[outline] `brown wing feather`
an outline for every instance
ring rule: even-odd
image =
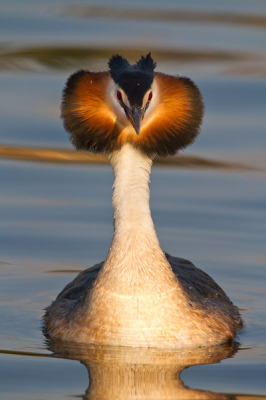
[[[191,262],[185,259],[174,257],[166,253],[165,254],[167,259],[179,281],[186,290],[193,288],[198,294],[204,298],[215,298],[228,303],[231,304],[231,301],[222,289],[210,276],[194,266]],[[95,281],[104,262],[98,264],[83,271],[59,293],[56,300],[77,300],[84,296],[93,284]]]
[[[243,326],[243,322],[238,310],[233,304],[222,289],[216,283],[210,276],[194,266],[192,263],[187,260],[173,257],[166,253],[166,257],[179,281],[186,296],[188,303],[195,304],[201,303],[207,298],[209,303],[204,303],[207,310],[209,306],[212,311],[214,306],[217,312],[224,316],[229,316],[234,327],[234,334],[238,332]],[[46,310],[44,317],[44,322],[47,332],[44,327],[44,334],[50,331],[50,325],[53,326],[54,321],[60,321],[62,318],[68,320],[68,316],[74,310],[78,310],[82,308],[82,304],[97,277],[104,262],[103,262],[81,272],[78,276],[63,289],[56,299]]]

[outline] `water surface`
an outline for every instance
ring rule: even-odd
[[[266,254],[265,247],[266,225],[266,142],[265,138],[266,64],[266,4],[265,0],[195,1],[117,1],[11,1],[1,1],[0,22],[0,111],[1,121],[0,144],[0,322],[0,399],[139,398],[221,398],[266,398]],[[171,254],[188,259],[213,277],[240,308],[246,324],[234,344],[208,349],[168,353],[152,350],[110,349],[76,346],[71,347],[46,342],[41,331],[41,319],[44,309],[80,270],[105,259],[112,239],[112,172],[105,158],[92,158],[74,153],[60,121],[60,101],[62,89],[69,74],[77,69],[106,70],[109,56],[115,53],[121,54],[133,62],[150,50],[158,63],[158,71],[189,76],[197,83],[203,95],[206,111],[201,134],[192,147],[167,163],[156,159],[151,176],[151,210],[162,248]]]

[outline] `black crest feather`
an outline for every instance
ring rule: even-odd
[[[116,83],[119,78],[119,75],[124,72],[124,71],[129,70],[132,68],[128,61],[120,55],[116,54],[111,57],[108,63],[108,67],[109,67],[112,78]]]
[[[137,68],[144,71],[152,74],[157,65],[157,64],[153,59],[152,60],[151,53],[149,53],[145,56],[147,57],[141,56],[141,58],[133,67],[133,68]]]
[[[146,92],[150,89],[153,82],[154,76],[154,71],[156,64],[149,53],[145,57],[143,56],[134,65],[130,65],[126,59],[119,55],[115,55],[111,57],[108,64],[110,71],[111,76],[115,83],[119,85],[124,91],[127,95],[130,103],[133,107],[134,105],[141,106],[143,97]]]

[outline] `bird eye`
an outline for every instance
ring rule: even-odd
[[[148,101],[152,101],[151,100],[153,96],[153,94],[154,93],[150,92],[148,97]]]
[[[122,95],[120,91],[118,89],[117,92],[117,98],[120,102],[122,99]]]

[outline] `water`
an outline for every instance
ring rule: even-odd
[[[264,0],[196,1],[122,1],[102,2],[84,1],[13,1],[1,1],[0,22],[0,85],[1,89],[0,176],[1,184],[0,207],[0,399],[124,398],[227,398],[232,395],[238,398],[266,398],[266,289],[266,256],[265,247],[266,225],[266,141],[265,137],[266,69],[266,4]],[[107,163],[70,162],[70,143],[60,121],[61,91],[69,74],[79,68],[106,70],[109,56],[118,52],[134,61],[150,50],[158,62],[158,71],[189,76],[196,82],[203,94],[206,110],[201,134],[195,143],[181,156],[179,164],[154,164],[151,177],[151,205],[153,217],[162,248],[171,254],[189,259],[214,278],[240,308],[246,325],[233,345],[179,352],[162,352],[154,350],[111,349],[76,346],[66,347],[46,342],[41,331],[41,317],[44,309],[77,272],[104,259],[110,246],[112,235],[112,172]]]

